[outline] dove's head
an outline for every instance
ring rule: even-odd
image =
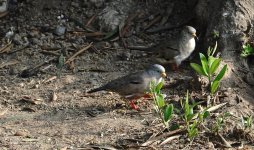
[[[181,34],[186,37],[191,38],[197,37],[196,36],[196,29],[190,26],[185,26],[182,31]]]
[[[166,75],[165,68],[162,66],[158,64],[155,64],[151,66],[147,69],[148,74],[153,75],[151,76],[155,76],[156,79],[160,79],[162,76],[163,78],[167,76]]]

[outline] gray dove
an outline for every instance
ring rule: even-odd
[[[137,109],[133,101],[134,100],[143,96],[146,95],[146,92],[149,92],[150,84],[151,81],[155,81],[153,82],[158,83],[163,79],[161,78],[166,77],[165,68],[162,66],[158,64],[154,64],[146,69],[145,70],[134,73],[129,74],[111,81],[104,85],[98,88],[93,89],[87,92],[87,93],[91,93],[104,90],[109,91],[115,92],[126,98],[131,99],[132,99],[131,103],[130,103],[132,108]]]
[[[146,50],[146,49],[141,50],[144,51],[148,51],[156,54],[156,59],[158,63],[162,64],[175,63],[178,67],[181,63],[181,62],[188,58],[194,50],[195,49],[195,45],[196,29],[190,26],[185,26],[181,31],[179,35],[174,39],[167,40]]]

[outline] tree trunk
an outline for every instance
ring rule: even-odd
[[[229,87],[236,91],[238,96],[236,98],[240,96],[241,97],[254,105],[254,99],[253,101],[254,93],[253,89],[254,81],[253,76],[254,66],[251,60],[253,58],[248,58],[248,59],[240,57],[242,46],[244,44],[253,42],[253,29],[252,25],[254,21],[254,0],[199,0],[199,1],[196,7],[196,17],[197,23],[199,23],[202,34],[203,44],[203,49],[207,49],[208,46],[214,45],[216,40],[218,43],[218,49],[221,53],[222,58],[224,63],[228,64],[228,70],[226,75],[222,83],[221,87],[227,88]],[[219,36],[215,37],[214,32],[217,32]]]

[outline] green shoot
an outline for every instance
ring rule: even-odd
[[[168,123],[172,117],[174,108],[172,104],[166,104],[164,99],[164,95],[161,93],[161,89],[163,85],[163,82],[158,83],[157,85],[153,82],[151,82],[150,85],[150,91],[152,95],[154,101],[155,107],[155,109],[157,113],[161,119],[165,127],[168,128]]]
[[[199,74],[204,76],[208,78],[209,84],[210,93],[213,94],[217,91],[220,84],[221,79],[224,77],[225,73],[227,70],[227,65],[223,65],[225,66],[220,70],[218,74],[216,76],[216,72],[221,62],[221,58],[215,57],[214,56],[215,53],[217,48],[217,41],[213,49],[209,47],[207,53],[207,58],[204,54],[200,53],[199,53],[201,64],[201,65],[194,63],[192,63],[190,64],[193,69]]]
[[[247,129],[251,129],[253,125],[253,120],[251,115],[247,116],[248,117],[241,116],[242,126],[243,124],[245,131]]]
[[[198,135],[198,129],[199,127],[209,115],[209,113],[206,108],[204,111],[200,112],[194,113],[193,108],[198,105],[198,103],[191,105],[189,103],[189,95],[187,90],[186,99],[185,97],[185,102],[180,101],[181,103],[182,108],[184,112],[183,119],[186,125],[187,130],[188,134],[188,136],[191,140]]]

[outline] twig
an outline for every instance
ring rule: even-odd
[[[8,66],[14,65],[20,62],[16,60],[12,60],[14,61],[11,61],[4,63],[0,65],[0,69]]]
[[[222,107],[227,104],[227,102],[225,103],[219,104],[211,107],[208,109],[206,110],[209,112],[215,111],[216,110]],[[194,117],[192,118],[195,119],[197,118],[199,113],[196,113]]]
[[[46,64],[51,62],[52,61],[56,59],[57,58],[52,58],[50,59],[45,61],[39,64],[32,68],[32,69],[36,69]]]
[[[62,48],[60,47],[50,47],[42,46],[41,49],[44,50],[56,50],[54,51],[59,50]]]
[[[94,20],[96,18],[97,14],[94,14],[87,22],[85,26],[89,26]]]
[[[68,59],[65,63],[66,64],[74,60],[75,57],[82,53],[86,50],[90,48],[91,47],[93,43],[91,42],[89,45],[81,49]]]
[[[11,52],[9,53],[11,54],[15,53],[19,51],[21,51],[28,47],[30,45],[28,44],[27,44],[22,47],[18,49]]]
[[[59,53],[45,50],[41,50],[43,51],[39,51],[40,53],[52,55],[60,57],[59,56],[61,55]]]
[[[2,53],[10,51],[10,50],[13,45],[10,41],[8,44],[1,48],[0,49],[0,53]]]
[[[163,141],[160,145],[161,146],[168,143],[169,142],[180,137],[182,135],[177,135],[169,137],[167,139]]]
[[[142,146],[147,146],[162,138],[171,136],[178,133],[184,132],[187,130],[185,129],[178,129],[176,130],[162,134],[162,135],[149,139],[149,140],[142,144]]]
[[[57,76],[53,76],[51,77],[46,80],[42,81],[42,83],[47,83],[56,79],[57,79]]]
[[[232,147],[231,144],[230,145],[222,135],[218,133],[218,135],[221,139],[224,144],[225,147],[227,148],[231,148]]]
[[[211,107],[208,109],[206,110],[210,112],[211,112],[216,110],[222,107],[228,103],[226,102],[227,103],[222,103]]]
[[[158,16],[148,24],[144,29],[145,30],[149,29],[150,27],[160,21],[162,18],[161,16]]]

